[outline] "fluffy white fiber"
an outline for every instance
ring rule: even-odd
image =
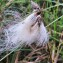
[[[38,45],[36,46],[40,46],[47,43],[49,38],[48,39],[48,34],[46,29],[42,21],[41,20],[40,25],[39,27],[37,19],[40,18],[40,15],[37,15],[36,17],[35,13],[33,13],[27,17],[24,21],[20,22],[17,24],[12,26],[7,29],[5,29],[5,34],[6,38],[5,43],[8,43],[6,45],[6,49],[9,50],[14,48],[12,47],[15,47],[20,44],[22,44],[20,46],[26,45],[30,45],[34,42]]]
[[[49,37],[46,29],[42,21],[41,20],[41,16],[36,13],[38,12],[35,12],[31,13],[27,18],[26,16],[26,20],[25,18],[22,22],[20,22],[17,24],[11,26],[7,29],[4,30],[5,36],[5,40],[3,44],[0,44],[2,47],[4,43],[4,47],[1,48],[0,51],[10,51],[14,49],[15,48],[21,47],[25,45],[30,45],[35,42],[35,43],[37,46],[41,46],[45,44],[47,44],[47,43],[49,39]],[[39,23],[40,21],[40,25],[39,27]],[[35,4],[34,3],[34,5],[35,5]]]

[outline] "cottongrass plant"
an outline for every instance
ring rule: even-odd
[[[49,31],[50,36],[50,40],[47,46],[45,47],[37,47],[34,45],[30,46],[31,48],[28,47],[26,48],[19,49],[14,52],[12,50],[10,53],[6,52],[8,53],[4,56],[2,58],[0,61],[4,63],[2,60],[6,58],[6,62],[9,63],[38,63],[36,62],[43,63],[49,63],[47,62],[52,63],[63,62],[62,58],[63,60],[63,29],[62,31],[63,27],[62,28],[63,24],[63,16],[62,11],[63,7],[63,3],[60,3],[59,0],[57,1],[53,1],[49,0],[51,1],[47,0],[49,1],[45,0],[44,2],[46,2],[42,5],[48,8],[42,9],[42,14],[45,16],[43,17],[46,27]],[[22,1],[20,0],[18,2],[15,0],[13,0],[15,1],[11,3],[13,4],[15,2],[19,3]],[[54,7],[52,3],[53,2],[55,3]],[[12,60],[11,61],[11,62],[8,61]],[[38,2],[37,0],[36,2]],[[48,5],[49,3],[49,7]],[[60,15],[59,13],[60,11]]]

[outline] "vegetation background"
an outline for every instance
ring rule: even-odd
[[[14,52],[10,52],[10,54],[8,51],[4,53],[1,55],[0,56],[0,63],[30,63],[28,62],[32,63],[30,62],[35,63],[63,63],[63,0],[33,0],[33,1],[38,3],[42,9],[42,13],[40,14],[42,14],[42,18],[47,29],[48,29],[50,36],[50,40],[47,46],[45,47],[37,47],[34,45],[32,45],[32,47],[27,46],[22,48],[23,49],[18,50]],[[26,18],[26,15],[30,14],[32,11],[31,7],[30,0],[0,0],[0,32],[3,32],[1,31],[6,25],[11,26],[7,24],[11,23],[12,24],[11,22],[15,20],[16,21],[14,17],[15,15],[14,11],[15,12],[20,12],[17,14],[21,14],[19,15],[24,18],[24,15]],[[16,23],[15,21],[14,23]]]

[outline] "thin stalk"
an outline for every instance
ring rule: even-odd
[[[54,22],[49,23],[46,27],[48,27],[54,23],[58,20],[62,18],[63,16],[63,15],[61,16],[53,21]]]

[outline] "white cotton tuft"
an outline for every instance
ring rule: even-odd
[[[49,36],[45,26],[44,26],[43,22],[41,22],[40,29],[40,31],[38,39],[37,46],[43,46],[47,44],[49,40]]]
[[[40,10],[40,6],[36,3],[31,0],[31,6],[34,10],[32,11],[36,12],[39,12]]]
[[[7,29],[5,29],[3,30],[5,35],[5,40],[1,42],[0,43],[0,53],[6,51],[13,51],[18,48],[21,47],[23,47],[25,45],[26,46],[27,45],[31,45],[32,43],[36,43],[37,46],[41,46],[45,44],[47,44],[47,43],[49,39],[49,37],[46,29],[42,21],[41,20],[41,15],[36,14],[39,12],[35,12],[31,14],[26,18],[22,21],[17,23],[17,24],[11,26]],[[32,6],[33,4],[35,8],[40,7],[38,5],[33,2],[32,1]],[[37,9],[35,9],[33,10],[37,10]],[[38,9],[38,11],[39,10],[41,9]],[[39,23],[40,21],[40,25]]]
[[[40,27],[38,24],[38,20],[36,19],[40,18],[40,15],[37,15],[36,17],[35,13],[33,13],[27,17],[24,21],[20,22],[17,24],[11,26],[7,29],[4,30],[5,34],[5,38],[6,36],[5,40],[6,46],[5,45],[5,50],[10,51],[17,47],[17,48],[20,47],[25,46],[23,45],[27,46],[25,45],[30,45],[35,42],[37,45],[38,46],[40,46],[47,43],[49,38],[48,39],[48,34],[46,29],[42,21],[41,22]],[[33,26],[32,27],[32,25],[33,25]]]
[[[7,43],[6,46],[6,50],[12,50],[13,48],[14,47],[18,45],[19,44],[21,44],[22,47],[25,43],[25,45],[29,45],[36,41],[37,37],[39,33],[38,34],[39,31],[38,22],[36,22],[38,17],[39,17],[39,15],[37,16],[36,17],[35,13],[33,13],[27,17],[24,21],[18,23],[18,24],[11,26],[7,29],[3,30],[5,31],[6,40],[4,41]],[[31,27],[34,23],[35,25],[32,27]]]

